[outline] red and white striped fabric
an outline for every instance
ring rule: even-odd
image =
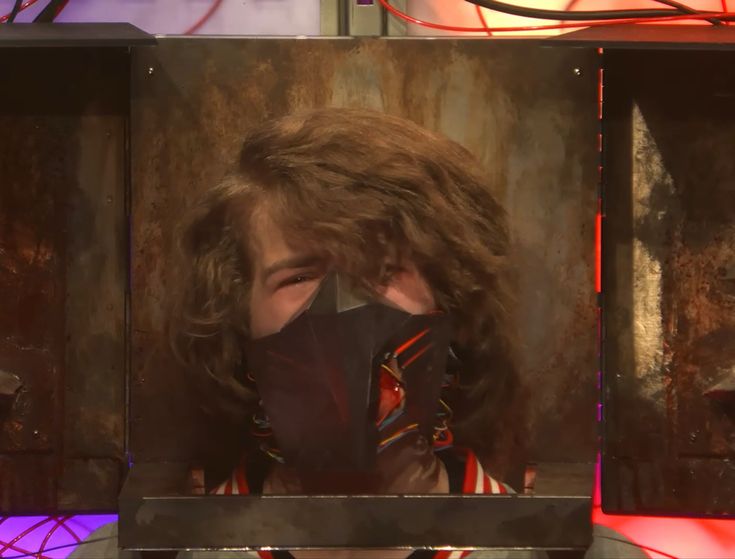
[[[242,463],[234,469],[229,478],[225,480],[217,487],[212,490],[209,494],[220,495],[246,495],[250,494],[250,489],[247,482],[244,463]]]
[[[465,462],[465,469],[462,490],[463,494],[511,494],[515,492],[507,485],[494,479],[485,472],[476,455],[470,450],[454,448],[445,452],[457,452],[460,459]],[[231,476],[210,492],[211,494],[220,495],[246,495],[251,492],[247,482],[244,464],[240,464],[232,473]],[[439,551],[434,555],[434,559],[463,559],[471,554],[471,551],[453,550],[455,551]],[[266,551],[259,551],[260,559],[273,559],[272,553]]]

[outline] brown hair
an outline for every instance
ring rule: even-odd
[[[318,246],[343,272],[368,284],[382,277],[385,257],[393,250],[410,259],[429,282],[439,307],[450,312],[456,325],[453,346],[462,363],[461,387],[453,403],[455,410],[454,431],[456,441],[481,453],[490,451],[501,430],[507,428],[502,419],[518,395],[514,326],[511,319],[508,254],[509,237],[505,212],[491,192],[479,162],[461,145],[404,119],[377,112],[354,109],[320,109],[267,121],[251,130],[244,141],[235,169],[222,183],[206,192],[185,222],[179,240],[182,276],[176,279],[182,285],[172,317],[170,331],[175,353],[208,391],[209,408],[241,422],[255,395],[241,382],[246,366],[242,350],[248,335],[247,305],[251,268],[247,255],[249,219],[264,207],[288,237]]]

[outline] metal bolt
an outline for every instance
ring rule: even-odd
[[[37,430],[33,430],[32,434],[34,438],[38,438],[40,437],[40,433],[39,430],[35,429]]]
[[[692,432],[691,434],[690,432],[689,438],[690,442],[694,443],[697,439],[698,437],[698,433],[696,432]]]
[[[573,70],[574,75],[579,76],[581,76],[583,72],[582,73],[582,69],[578,67],[575,67]]]
[[[148,73],[149,75],[153,75],[154,73],[154,69],[153,67],[149,67],[148,69]]]
[[[107,196],[106,201],[109,205],[110,204],[113,202],[113,197],[111,196]]]

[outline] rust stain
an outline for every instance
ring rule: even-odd
[[[606,263],[612,288],[606,295],[608,364],[614,366],[615,379],[608,384],[610,421],[607,426],[608,472],[630,472],[636,484],[620,483],[619,492],[606,505],[623,512],[650,510],[701,514],[732,509],[735,493],[729,490],[732,471],[723,467],[735,454],[735,423],[703,394],[726,376],[735,364],[735,283],[731,280],[735,253],[735,133],[735,120],[721,91],[735,91],[735,72],[716,69],[731,66],[732,54],[715,52],[692,53],[636,52],[610,55],[605,73],[610,85],[605,96],[609,115],[606,160],[616,166],[608,172],[608,233]]]
[[[168,275],[173,233],[180,215],[195,196],[218,181],[234,159],[244,130],[262,119],[305,108],[324,106],[368,106],[403,116],[460,141],[484,162],[499,197],[506,201],[520,255],[521,277],[517,318],[524,332],[524,377],[531,387],[532,428],[554,436],[535,435],[533,452],[539,460],[566,452],[564,460],[592,460],[595,447],[596,321],[593,264],[596,167],[596,85],[592,77],[579,79],[568,68],[594,66],[594,54],[523,46],[490,49],[484,41],[280,40],[219,39],[191,41],[178,39],[138,52],[134,70],[135,103],[133,107],[133,245],[132,249],[133,337],[132,444],[139,456],[180,454],[183,444],[166,436],[177,429],[195,432],[191,416],[172,403],[165,418],[159,412],[180,378],[169,357],[157,356],[161,344],[165,294],[175,280]],[[162,69],[151,77],[146,70],[150,65]],[[563,426],[570,423],[579,427],[570,431]],[[536,95],[542,86],[546,95]]]

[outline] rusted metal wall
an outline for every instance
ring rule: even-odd
[[[77,509],[114,509],[122,471],[124,435],[125,303],[125,132],[128,113],[128,53],[122,49],[5,49],[0,52],[0,257],[0,369],[21,378],[22,387],[14,397],[5,398],[0,417],[0,511],[16,513]]]
[[[482,160],[499,195],[509,209],[520,269],[516,314],[523,331],[523,374],[530,387],[530,459],[560,462],[593,461],[596,441],[596,318],[593,269],[597,178],[597,53],[592,49],[548,49],[535,43],[491,42],[478,40],[216,39],[164,38],[157,47],[136,49],[133,66],[132,145],[132,325],[131,444],[136,460],[188,457],[191,440],[203,436],[194,396],[186,393],[185,380],[163,348],[163,301],[175,278],[167,275],[172,254],[172,234],[183,212],[198,194],[216,183],[234,160],[244,131],[259,120],[304,108],[327,106],[365,106],[406,117],[461,142]]]
[[[604,283],[606,419],[603,476],[604,504],[611,510],[697,514],[735,512],[735,432],[731,404],[715,402],[704,394],[735,375],[735,119],[735,54],[718,52],[648,52],[610,52],[605,54],[605,177]]]

